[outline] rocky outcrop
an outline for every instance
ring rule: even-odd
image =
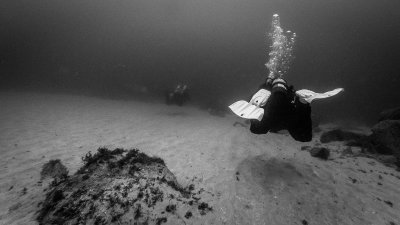
[[[400,158],[400,120],[384,120],[375,125],[372,129],[372,133],[370,137],[371,142],[376,152],[383,154],[392,154]]]
[[[54,180],[47,192],[47,196],[38,213],[37,220],[40,224],[161,224],[167,222],[171,224],[184,223],[191,224],[192,216],[201,217],[214,209],[206,203],[201,201],[200,194],[205,190],[201,189],[195,192],[193,184],[183,187],[178,183],[176,177],[166,166],[163,160],[157,157],[151,157],[134,149],[128,151],[123,149],[109,150],[101,147],[95,155],[88,153],[83,159],[84,165],[73,175],[60,180]]]
[[[352,141],[352,142],[356,141],[356,142],[366,137],[365,135],[349,131],[344,131],[340,129],[335,129],[323,133],[320,138],[321,143],[326,143],[336,141]]]
[[[395,108],[382,111],[379,116],[379,121],[390,120],[400,120],[400,107]]]

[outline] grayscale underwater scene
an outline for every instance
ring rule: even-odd
[[[1,0],[0,5],[0,225],[62,225],[183,224],[248,225],[400,225],[400,1],[390,0],[321,1],[265,0],[68,0]]]

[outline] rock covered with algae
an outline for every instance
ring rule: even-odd
[[[166,166],[161,158],[148,156],[136,149],[129,150],[119,149],[109,150],[105,148],[99,148],[97,153],[93,155],[89,152],[83,159],[84,165],[72,176],[54,180],[47,192],[45,201],[41,204],[41,208],[38,212],[37,221],[41,224],[161,224],[169,221],[173,223],[183,223],[196,217],[201,217],[213,210],[206,202],[201,202],[201,197],[195,196],[201,192],[194,192],[194,185],[183,187],[178,183],[176,177]]]

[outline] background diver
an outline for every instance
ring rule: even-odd
[[[178,84],[173,91],[166,92],[165,98],[166,102],[167,105],[174,104],[181,106],[191,99],[190,98],[188,91],[188,86],[186,85]]]

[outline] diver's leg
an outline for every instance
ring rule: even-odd
[[[288,126],[288,130],[291,136],[296,140],[302,142],[308,142],[312,140],[312,128],[311,111],[311,107],[309,103],[304,104],[300,102],[298,98],[296,96],[296,99],[293,105],[294,107],[294,112],[292,116],[290,118]]]
[[[264,115],[261,121],[255,120],[251,120],[251,124],[250,129],[251,132],[257,134],[266,134],[270,129],[274,129],[282,126],[285,121],[286,117],[290,114],[290,101],[288,97],[288,92],[287,87],[285,81],[281,79],[277,79],[277,81],[272,84],[271,95],[267,101],[266,105],[264,107]]]
[[[259,121],[254,119],[250,120],[251,126],[250,124],[250,129],[251,133],[258,134],[266,134],[269,130],[267,123],[265,123],[264,118],[263,116],[263,120]]]

